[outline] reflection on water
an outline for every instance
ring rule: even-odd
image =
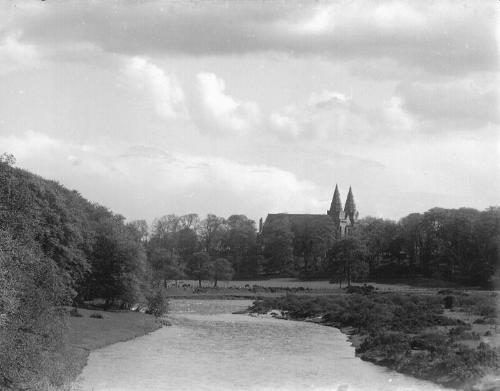
[[[358,359],[345,336],[336,329],[303,322],[297,322],[230,314],[251,305],[250,301],[233,301],[213,300],[207,301],[179,300],[173,302],[169,318],[174,326],[163,328],[149,335],[130,341],[109,346],[91,353],[88,363],[73,389],[88,391],[121,390],[126,391],[141,390],[335,390],[349,391],[360,390],[440,390],[438,386],[401,375]]]

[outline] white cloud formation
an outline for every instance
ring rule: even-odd
[[[34,46],[20,41],[21,35],[20,33],[13,33],[2,37],[0,34],[0,74],[16,71],[25,70],[25,69],[34,67],[39,65],[41,60],[38,52]]]
[[[226,93],[224,80],[212,73],[204,72],[197,75],[197,83],[201,106],[200,109],[202,117],[207,121],[208,125],[222,131],[229,131],[239,133],[250,130],[258,124],[260,120],[260,111],[258,106],[255,102],[247,101],[239,101]],[[199,124],[203,131],[205,123]]]
[[[131,84],[136,88],[144,91],[150,95],[157,113],[162,116],[168,118],[181,118],[187,116],[187,112],[184,92],[181,86],[174,76],[168,75],[159,67],[146,58],[140,57],[132,57],[127,59],[122,71]]]
[[[160,148],[140,145],[129,147],[113,144],[79,145],[71,141],[53,137],[39,132],[30,131],[17,135],[0,136],[1,151],[13,153],[17,160],[17,165],[50,179],[56,179],[70,188],[75,188],[85,196],[131,218],[144,218],[152,219],[166,213],[181,213],[196,212],[202,214],[211,212],[226,216],[230,213],[245,213],[254,219],[269,211],[281,211],[285,207],[291,212],[313,212],[323,208],[317,197],[322,191],[321,187],[312,182],[300,179],[290,172],[270,165],[234,161],[226,158],[166,151]]]
[[[345,142],[362,139],[370,136],[374,129],[368,118],[368,112],[354,103],[351,98],[340,92],[327,90],[316,93],[312,93],[306,104],[288,106],[279,111],[272,112],[269,121],[269,127],[272,132],[286,139],[297,139],[313,141],[320,140],[325,141],[335,139],[339,142]]]
[[[390,130],[401,131],[409,131],[415,129],[415,121],[413,117],[410,113],[405,110],[404,103],[403,99],[399,96],[392,96],[391,98],[383,102],[382,107],[380,121],[381,121],[380,126],[386,128]]]
[[[63,148],[63,144],[59,139],[53,138],[45,134],[31,130],[29,130],[21,136],[12,134],[0,137],[0,144],[3,150],[2,152],[6,152],[14,154],[17,159],[22,160],[29,159],[33,156],[36,156],[46,158],[55,151],[61,150]]]

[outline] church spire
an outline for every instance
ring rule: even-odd
[[[342,205],[340,197],[340,195],[337,184],[336,184],[330,208],[330,210],[326,213],[336,219],[340,218],[339,217],[339,214],[342,210]]]
[[[353,223],[357,218],[357,213],[353,195],[352,190],[350,186],[346,201],[344,210],[346,217],[347,218],[349,218]]]

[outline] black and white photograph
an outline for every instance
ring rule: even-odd
[[[500,391],[500,0],[0,0],[0,391]]]

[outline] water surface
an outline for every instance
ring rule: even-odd
[[[443,390],[438,386],[390,371],[357,358],[345,335],[337,329],[304,322],[290,321],[230,314],[249,305],[251,301],[207,300],[174,300],[169,317],[174,326],[163,328],[151,334],[126,342],[115,344],[90,353],[88,363],[72,389],[86,391],[118,390],[122,391],[165,390],[294,390],[382,391]]]

